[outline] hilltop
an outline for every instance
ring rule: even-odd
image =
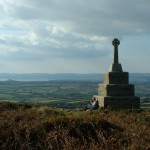
[[[149,141],[149,136],[150,114],[148,111],[136,110],[126,110],[122,111],[110,110],[82,111],[71,111],[55,108],[27,105],[22,104],[6,103],[2,102],[4,103],[0,103],[0,149],[63,149],[68,150],[73,149],[106,150],[114,150],[133,149],[147,150],[150,148]]]

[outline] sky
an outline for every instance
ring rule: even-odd
[[[0,73],[104,73],[108,71],[110,65],[113,61],[113,51],[112,40],[117,37],[120,41],[119,50],[119,61],[122,65],[123,71],[134,73],[150,73],[150,0],[132,0],[128,1],[122,0],[0,0]]]

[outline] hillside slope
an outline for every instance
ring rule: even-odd
[[[74,149],[81,150],[85,149],[94,150],[114,150],[133,149],[148,150],[150,147],[149,142],[150,144],[150,113],[142,111],[128,111],[130,110],[122,111],[111,111],[107,110],[87,111],[75,111],[63,110],[45,107],[38,107],[27,105],[18,105],[11,103],[0,103],[0,149],[4,150],[8,149],[12,150],[17,149],[23,150],[28,149],[28,150],[33,149],[33,150],[40,149],[52,150],[57,149],[63,149],[67,150]]]

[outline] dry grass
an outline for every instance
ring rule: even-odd
[[[150,113],[142,111],[116,111],[102,110],[83,112],[72,112],[60,111],[43,107],[33,107],[29,105],[19,105],[8,103],[0,103],[0,149],[5,150],[63,150],[61,149],[68,150],[124,150],[146,150],[150,149]]]

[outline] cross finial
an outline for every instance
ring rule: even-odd
[[[114,46],[114,64],[118,64],[119,60],[118,62],[118,46],[120,43],[120,41],[116,38],[112,41],[112,45]]]
[[[117,46],[120,44],[120,41],[116,38],[112,41],[112,45]]]

